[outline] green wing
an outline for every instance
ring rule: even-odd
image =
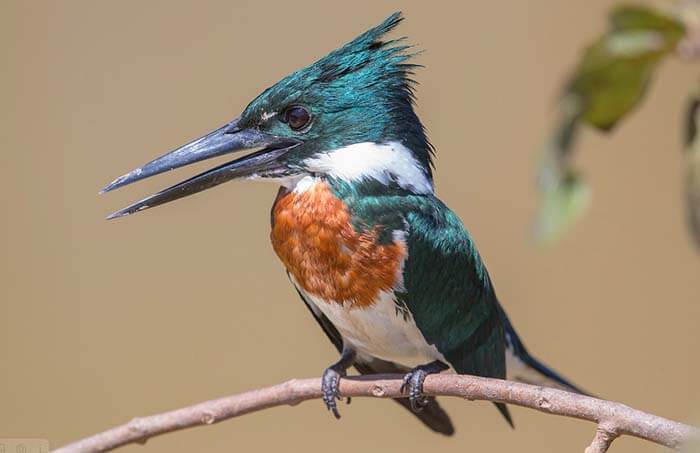
[[[420,209],[412,209],[404,213],[407,236],[408,256],[404,266],[404,292],[397,292],[398,300],[410,309],[417,326],[428,342],[435,345],[449,363],[458,373],[500,378],[506,378],[504,323],[502,313],[483,263],[469,234],[457,216],[435,197],[427,197],[421,204]],[[514,426],[509,410],[504,403],[494,403],[510,426]]]
[[[417,325],[429,343],[434,344],[456,371],[460,373],[491,377],[504,378],[506,374],[505,363],[505,342],[503,320],[488,274],[470,236],[457,216],[435,197],[424,197],[419,209],[411,209],[404,213],[407,235],[408,256],[404,266],[404,291],[397,294],[398,298],[411,312]]]
[[[430,343],[434,344],[458,373],[505,378],[505,340],[502,314],[483,263],[468,233],[456,215],[433,195],[416,195],[397,189],[392,190],[370,182],[360,185],[349,185],[336,182],[336,193],[347,205],[352,215],[354,227],[359,230],[380,229],[379,241],[393,242],[395,231],[405,231],[408,253],[403,272],[403,289],[397,292],[397,303],[409,309],[419,329]]]

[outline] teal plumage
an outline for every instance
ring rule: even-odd
[[[487,273],[469,235],[457,217],[442,202],[431,196],[426,196],[421,210],[413,210],[404,214],[407,227],[408,256],[404,268],[404,291],[397,292],[398,301],[404,302],[411,312],[417,325],[428,342],[436,345],[438,349],[458,372],[493,377],[505,377],[504,333],[497,302]]]

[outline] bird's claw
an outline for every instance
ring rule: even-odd
[[[420,367],[412,370],[404,376],[402,385],[400,389],[402,393],[407,392],[411,407],[414,412],[420,412],[429,403],[423,392],[423,383],[428,373]]]
[[[336,419],[340,419],[341,417],[337,407],[337,401],[342,399],[339,394],[339,386],[340,378],[345,376],[345,373],[337,370],[332,367],[325,369],[322,378],[322,387],[323,401],[329,411],[333,414]],[[349,396],[346,401],[349,405],[351,400]]]

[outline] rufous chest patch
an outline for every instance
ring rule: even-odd
[[[318,181],[304,191],[298,193],[281,187],[272,210],[272,224],[271,239],[274,250],[300,287],[306,292],[329,302],[348,303],[350,307],[358,308],[371,306],[381,291],[389,291],[394,288],[406,253],[405,244],[401,241],[385,244],[378,244],[378,228],[358,233],[350,223],[351,217],[344,202],[334,195],[326,182]]]

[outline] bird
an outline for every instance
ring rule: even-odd
[[[455,425],[435,397],[424,395],[423,382],[429,374],[445,372],[514,380],[579,392],[583,391],[529,354],[498,300],[490,277],[472,237],[456,214],[439,199],[434,191],[433,172],[435,151],[416,112],[416,83],[413,77],[419,65],[410,61],[419,52],[403,38],[390,39],[386,37],[403,19],[402,12],[395,12],[379,24],[313,63],[285,77],[254,98],[238,117],[204,136],[175,149],[122,176],[104,188],[102,194],[164,172],[218,156],[244,151],[251,152],[183,181],[109,215],[108,219],[123,217],[197,193],[232,180],[266,180],[280,186],[271,210],[271,243],[297,293],[339,354],[339,359],[324,370],[321,381],[324,406],[338,419],[339,383],[353,365],[360,374],[401,373],[403,398],[394,399],[437,433],[453,435]],[[513,420],[505,403],[494,404],[512,428]]]

